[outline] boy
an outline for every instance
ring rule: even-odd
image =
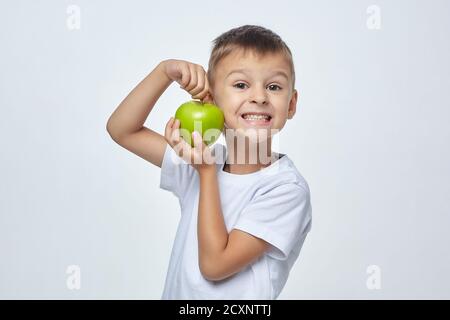
[[[272,134],[283,128],[287,120],[293,118],[296,110],[297,92],[294,88],[295,76],[291,52],[278,35],[260,26],[245,25],[228,31],[215,39],[207,74],[201,66],[186,61],[170,59],[163,61],[127,96],[110,117],[106,128],[112,138],[123,147],[161,168],[160,187],[171,192],[178,197],[182,213],[171,256],[162,299],[276,299],[285,285],[289,272],[297,258],[312,222],[309,186],[287,155],[271,152]],[[224,112],[226,147],[217,143],[210,148],[203,143],[201,136],[193,134],[195,147],[191,148],[180,136],[180,123],[171,118],[166,125],[164,137],[142,125],[160,96],[174,80],[195,99],[212,102]],[[245,139],[245,145],[238,148],[237,139]],[[248,161],[256,151],[258,155],[256,161]],[[270,156],[271,162],[263,160],[264,156]],[[256,131],[259,137],[249,134]],[[179,164],[173,160],[182,158]],[[222,159],[218,154],[226,155]]]

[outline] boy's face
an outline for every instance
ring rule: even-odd
[[[293,89],[293,81],[290,66],[285,56],[281,53],[267,54],[261,58],[249,50],[244,56],[242,49],[231,53],[219,62],[215,71],[214,86],[211,90],[214,101],[224,112],[226,127],[232,129],[254,129],[259,132],[266,129],[267,138],[283,128],[287,120],[292,118],[296,112],[297,91]],[[269,122],[254,121],[244,119],[243,115],[247,113],[256,113],[267,113],[271,117]]]

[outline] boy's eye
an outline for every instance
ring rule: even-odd
[[[274,84],[270,85],[269,84],[269,89],[273,91],[277,91],[283,89],[279,86]]]
[[[281,87],[275,84],[273,84],[268,86],[269,90],[273,91],[277,91],[282,89]],[[248,86],[244,83],[238,83],[234,85],[233,86],[239,89],[245,89],[246,86]]]
[[[244,89],[246,85],[245,83],[238,83],[234,85],[233,86],[240,89]]]

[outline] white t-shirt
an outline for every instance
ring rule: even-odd
[[[197,221],[198,213],[199,187],[198,172],[175,153],[171,146],[167,145],[161,169],[160,188],[170,191],[178,198],[181,209],[181,217],[174,242],[165,283],[162,299],[258,299],[265,300],[277,298],[285,284],[290,270],[299,255],[302,245],[312,225],[312,211],[308,184],[298,171],[287,155],[280,154],[280,158],[269,166],[253,173],[241,175],[229,173],[223,170],[227,154],[226,146],[216,142],[212,147],[215,155],[222,211],[227,230],[238,229],[265,240],[273,246],[257,260],[239,272],[221,281],[209,281],[202,276],[198,263]]]

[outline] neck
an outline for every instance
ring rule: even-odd
[[[261,142],[253,142],[247,138],[243,139],[235,136],[230,138],[231,139],[226,138],[228,154],[224,167],[224,171],[235,174],[246,174],[256,172],[264,168],[269,166],[278,159],[279,155],[271,151],[272,143],[271,138]]]

